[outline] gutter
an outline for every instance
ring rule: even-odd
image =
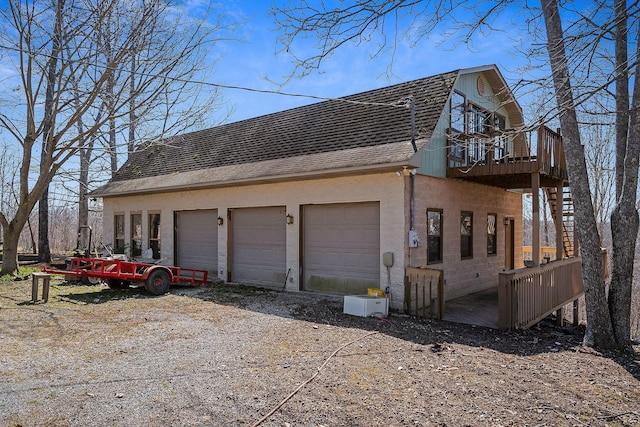
[[[353,167],[334,169],[330,171],[318,171],[288,174],[267,177],[263,176],[214,182],[201,182],[176,185],[154,186],[153,188],[125,189],[113,191],[102,191],[100,190],[112,184],[116,185],[120,183],[124,184],[136,182],[132,180],[109,183],[89,193],[88,197],[102,197],[102,198],[159,193],[177,191],[185,191],[220,188],[239,186],[254,184],[264,184],[291,181],[294,180],[308,180],[324,178],[359,175],[364,173],[385,172],[394,172],[410,167],[417,167],[420,165],[416,161],[416,155],[409,159],[401,162],[387,163],[383,165],[376,165]],[[164,176],[141,178],[139,180],[152,180],[156,181],[161,180]]]

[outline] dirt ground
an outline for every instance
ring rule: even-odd
[[[509,333],[465,325],[393,315],[386,319],[362,318],[342,314],[342,299],[306,293],[284,293],[249,287],[224,285],[195,288],[176,288],[160,298],[147,295],[142,288],[113,291],[104,286],[79,286],[53,282],[49,303],[30,303],[30,281],[0,282],[0,426],[501,426],[640,426],[640,360],[636,357],[601,353],[581,346],[581,330],[558,329],[547,323],[533,330]]]

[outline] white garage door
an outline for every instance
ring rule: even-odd
[[[352,294],[366,294],[369,287],[379,288],[380,278],[380,225],[379,202],[369,203],[335,204],[327,205],[307,205],[303,207],[303,260],[304,288],[308,290],[333,293],[345,295]]]
[[[218,261],[218,239],[217,210],[195,210],[193,211],[176,211],[175,216],[176,244],[176,265],[180,267],[205,270],[209,271],[210,276],[217,277]]]
[[[231,280],[235,282],[255,284],[280,288],[284,286],[286,263],[286,207],[263,207],[261,208],[252,208],[232,209],[231,214],[231,237],[232,245]]]

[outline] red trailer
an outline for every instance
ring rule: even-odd
[[[96,278],[105,281],[110,288],[125,288],[134,283],[143,283],[148,292],[154,295],[160,295],[168,292],[172,283],[205,284],[208,278],[208,271],[202,270],[188,269],[140,262],[98,258],[72,257],[66,271],[44,267],[43,271],[52,274],[59,274],[67,276],[74,276],[80,278]]]

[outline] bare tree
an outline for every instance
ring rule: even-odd
[[[134,23],[135,17],[141,14],[149,17],[147,26],[134,41],[124,61],[116,65],[117,71],[112,74],[99,97],[102,106],[97,110],[97,120],[124,96],[128,99],[128,114],[110,118],[105,129],[101,129],[80,152],[79,193],[79,225],[86,224],[88,220],[88,201],[86,195],[93,183],[89,182],[89,169],[92,164],[98,164],[93,176],[105,176],[100,173],[101,147],[107,150],[110,176],[114,175],[122,162],[136,147],[136,143],[190,130],[211,122],[210,116],[221,107],[219,100],[221,95],[216,88],[208,90],[196,82],[206,81],[213,65],[208,56],[210,48],[216,43],[229,37],[234,30],[235,24],[223,24],[219,16],[217,21],[196,19],[162,1],[155,0],[139,3],[120,1],[100,14],[102,18],[94,32],[93,44],[101,47],[107,62],[113,53],[112,47]]]
[[[567,159],[570,179],[572,184],[572,193],[581,251],[583,259],[582,265],[585,288],[585,298],[588,320],[585,343],[601,347],[611,347],[615,344],[611,320],[607,309],[603,270],[601,264],[600,243],[590,190],[583,148],[581,142],[576,105],[573,93],[564,40],[564,34],[556,0],[542,0],[542,4],[547,32],[547,43],[557,101],[560,111],[560,121],[563,132],[565,152]]]
[[[623,177],[616,180],[616,205],[611,216],[611,223],[613,247],[613,262],[612,275],[609,293],[609,313],[612,320],[616,342],[620,345],[628,345],[630,332],[631,300],[633,281],[635,247],[638,234],[639,219],[637,208],[638,173],[640,150],[640,85],[636,77],[640,75],[640,62],[638,62],[640,47],[637,43],[640,27],[636,27],[636,33],[630,37],[628,33],[627,22],[630,18],[625,1],[615,0],[615,20],[613,24],[613,34],[615,38],[615,73],[616,91],[615,95],[617,111],[623,113],[616,117],[616,174]],[[633,54],[633,63],[629,62],[628,45],[635,46],[636,50]],[[637,3],[632,6],[631,16],[637,21],[638,12]],[[630,98],[630,86],[634,88]],[[629,38],[633,39],[636,43],[630,43]],[[629,109],[629,99],[633,100]]]
[[[540,69],[551,75],[535,83],[547,85],[541,95],[554,94],[558,107],[546,111],[541,117],[558,117],[564,138],[583,264],[587,318],[585,344],[601,347],[627,347],[630,342],[630,309],[633,260],[638,224],[636,200],[640,122],[640,85],[633,83],[640,70],[637,64],[638,51],[628,54],[629,44],[638,50],[637,35],[629,36],[626,25],[630,20],[637,30],[638,4],[615,0],[615,7],[598,1],[586,8],[563,3],[564,9],[559,10],[557,0],[541,0],[541,8],[535,9],[530,2],[519,5],[519,18],[525,34],[531,31],[533,40],[529,40],[527,53],[540,59],[543,52],[547,59],[540,61]],[[332,9],[305,1],[290,3],[273,8],[273,15],[283,31],[280,39],[283,49],[293,55],[295,68],[291,76],[304,76],[318,69],[326,58],[347,43],[363,44],[375,39],[372,57],[388,51],[392,54],[399,39],[412,35],[419,38],[429,34],[440,24],[448,23],[457,39],[466,43],[471,42],[476,33],[501,30],[496,18],[514,4],[505,0],[489,1],[433,1],[407,2],[400,0],[355,0]],[[611,216],[614,246],[612,279],[608,295],[605,291],[597,220],[595,216],[578,117],[584,104],[595,97],[612,98],[616,105],[616,205]],[[297,55],[299,46],[307,48],[310,39],[317,49],[313,54]],[[571,21],[565,30],[562,25],[561,12]],[[630,106],[629,86],[635,88]],[[532,83],[523,78],[520,86]]]
[[[28,1],[10,0],[6,8],[0,12],[0,39],[1,53],[12,60],[7,63],[15,66],[15,74],[5,81],[13,88],[1,94],[0,127],[12,136],[20,154],[19,178],[16,183],[17,204],[14,211],[0,211],[0,224],[2,228],[4,244],[4,259],[1,274],[13,273],[17,268],[17,248],[19,236],[35,205],[45,192],[47,186],[68,160],[74,157],[107,128],[130,115],[131,100],[136,99],[136,105],[144,105],[155,96],[165,93],[163,86],[177,77],[171,74],[172,67],[189,58],[181,54],[206,48],[213,40],[208,37],[185,39],[190,45],[179,46],[178,42],[170,53],[175,54],[171,62],[153,69],[147,74],[125,72],[123,64],[128,64],[133,50],[140,40],[152,38],[158,19],[157,9],[180,10],[179,5],[157,2],[156,9],[140,7],[143,2],[127,2],[131,7],[123,14],[118,14],[118,36],[110,39],[109,50],[97,43],[96,34],[108,14],[115,13],[124,2],[108,0],[95,3],[83,0],[61,2],[57,0],[34,3]],[[55,80],[50,79],[51,64],[56,55]],[[130,79],[135,79],[138,93],[130,93]],[[144,53],[140,51],[140,62],[144,63]],[[46,92],[49,88],[53,89],[50,98]],[[42,157],[34,156],[34,152],[42,152]],[[192,21],[203,22],[201,17]],[[38,142],[43,138],[44,147]],[[110,98],[105,102],[105,93]]]
[[[9,146],[6,142],[2,141],[0,144],[0,211],[10,213],[14,212],[16,208],[16,197],[14,189],[15,177],[19,169],[18,164],[13,147]],[[0,231],[2,230],[2,226],[0,223]],[[0,234],[0,242],[3,240]]]
[[[615,204],[615,143],[614,126],[610,123],[604,123],[600,125],[584,125],[582,134],[584,139],[585,158],[590,179],[594,210],[600,238],[604,240],[610,216]]]
[[[64,0],[59,0],[53,4],[55,11],[51,44],[51,53],[46,64],[44,72],[46,73],[46,91],[44,103],[44,116],[42,120],[43,124],[41,154],[41,168],[46,166],[47,153],[53,146],[52,133],[54,98],[58,60],[61,51]],[[39,261],[44,262],[51,262],[48,229],[49,220],[48,183],[44,187],[39,203],[39,234],[38,245]]]

